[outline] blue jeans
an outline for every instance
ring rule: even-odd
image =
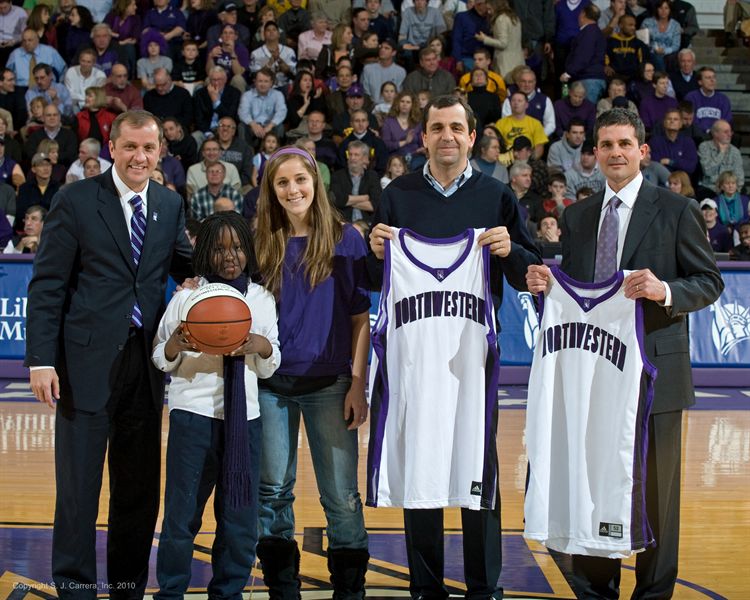
[[[332,549],[343,548],[358,549],[367,547],[367,537],[357,479],[358,453],[358,436],[356,430],[349,431],[343,416],[344,400],[351,384],[351,377],[340,376],[334,384],[316,392],[298,396],[283,396],[266,389],[259,389],[259,398],[263,428],[263,439],[260,475],[259,510],[259,538],[276,537],[292,540],[295,532],[295,521],[293,509],[297,462],[297,450],[300,420],[303,415],[320,498],[327,520],[328,547]]]
[[[167,453],[165,511],[157,556],[157,577],[160,588],[154,599],[183,598],[190,582],[194,539],[199,531],[206,502],[215,488],[214,511],[217,525],[212,551],[213,576],[208,586],[208,598],[234,599],[241,600],[242,589],[246,586],[255,557],[258,509],[257,500],[253,501],[250,506],[235,510],[228,507],[221,480],[224,443],[224,421],[176,409],[171,411]],[[257,499],[262,428],[261,419],[248,420],[248,438],[250,449],[252,498]]]
[[[586,92],[586,99],[595,104],[596,104],[603,94],[603,93],[606,88],[606,80],[602,79],[581,79],[580,82],[584,85]]]

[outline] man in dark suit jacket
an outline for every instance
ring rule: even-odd
[[[694,403],[686,314],[712,304],[721,294],[723,283],[706,236],[705,225],[695,202],[644,181],[639,169],[640,160],[647,152],[644,126],[637,115],[624,109],[612,109],[597,118],[594,138],[599,165],[607,180],[605,190],[567,208],[562,216],[563,271],[581,282],[593,282],[597,249],[597,233],[614,194],[623,202],[617,210],[620,222],[617,249],[619,269],[634,270],[624,280],[626,297],[644,299],[645,350],[648,358],[658,370],[649,425],[646,495],[647,512],[657,544],[637,555],[635,598],[671,598],[677,577],[682,410]],[[619,598],[620,560],[573,555],[573,586],[578,598]],[[532,294],[545,291],[549,270],[543,266],[530,266],[527,275],[527,283]]]
[[[37,399],[56,409],[56,503],[51,570],[60,598],[96,597],[96,524],[105,451],[109,451],[110,502],[107,556],[108,592],[113,598],[142,598],[148,575],[148,562],[159,505],[161,416],[165,379],[150,361],[152,339],[164,308],[168,271],[180,279],[190,275],[191,247],[186,237],[183,204],[180,196],[149,180],[158,160],[163,134],[153,115],[142,110],[119,114],[111,129],[110,149],[114,166],[104,174],[67,185],[53,199],[29,286],[26,364],[31,370],[31,387]],[[140,245],[130,236],[145,228]],[[146,224],[136,218],[141,210]]]
[[[347,166],[332,173],[330,188],[333,196],[333,201],[346,221],[351,222],[362,219],[369,222],[379,203],[381,191],[380,178],[374,170],[367,168],[370,155],[370,148],[363,141],[355,140],[350,143],[346,152]]]
[[[197,90],[193,98],[196,130],[207,134],[218,125],[219,120],[224,117],[231,117],[237,121],[241,94],[239,90],[227,84],[227,74],[223,68],[216,66],[209,71],[207,85]]]

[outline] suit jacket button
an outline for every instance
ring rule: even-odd
[[[124,349],[124,345],[121,344],[117,346],[118,351],[122,351]]]

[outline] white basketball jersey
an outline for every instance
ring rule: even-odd
[[[624,297],[623,271],[602,283],[588,284],[576,282],[554,266],[550,283],[542,301],[541,316],[530,376],[525,437],[529,463],[529,478],[525,501],[525,536],[563,553],[623,559],[654,544],[654,539],[647,519],[645,499],[649,416],[656,370],[646,359],[643,343],[643,314],[641,302]]]
[[[498,357],[493,306],[489,283],[489,248],[477,246],[477,238],[484,230],[472,228],[453,238],[429,239],[405,229],[392,228],[394,238],[386,244],[384,280],[377,320],[372,335],[374,352],[371,367],[371,432],[368,454],[368,505],[413,508],[433,508],[457,506],[473,509],[494,508],[497,483],[497,457],[496,446]]]

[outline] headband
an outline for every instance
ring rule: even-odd
[[[273,160],[278,157],[283,155],[294,154],[302,157],[309,162],[314,169],[318,168],[314,157],[310,153],[303,149],[293,146],[288,146],[280,149],[275,152],[269,157],[269,161]]]

